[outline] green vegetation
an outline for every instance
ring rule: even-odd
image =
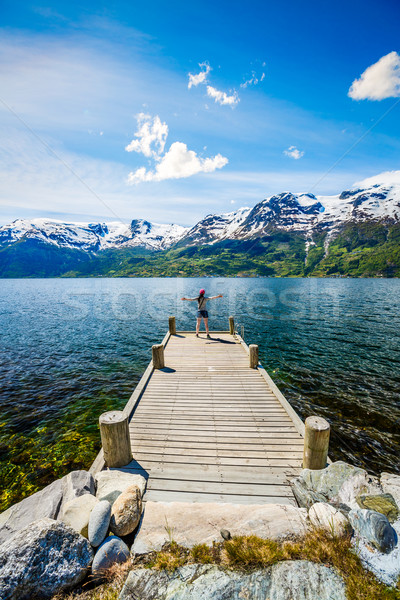
[[[92,255],[76,250],[59,249],[28,240],[23,240],[0,251],[0,277],[175,277],[228,276],[261,277],[332,277],[396,277],[400,276],[400,224],[368,221],[364,223],[348,224],[341,229],[334,238],[327,240],[326,234],[315,235],[307,251],[305,239],[301,234],[272,231],[262,238],[247,241],[227,240],[216,244],[173,249],[161,252],[153,252],[135,248],[111,249]]]
[[[247,572],[268,567],[282,560],[307,560],[335,568],[345,581],[347,600],[400,600],[400,585],[395,588],[387,586],[378,581],[374,575],[364,569],[352,546],[350,537],[337,537],[324,530],[311,530],[302,539],[280,542],[260,538],[256,536],[239,536],[225,542],[215,543],[210,547],[202,543],[190,549],[184,548],[173,541],[165,545],[161,551],[138,557],[131,563],[113,568],[108,575],[105,583],[94,589],[57,597],[57,600],[117,600],[118,596],[129,571],[135,568],[151,568],[173,572],[182,565],[192,563],[215,564],[224,568]]]

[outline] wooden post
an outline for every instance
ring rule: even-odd
[[[327,464],[327,459],[329,446],[330,426],[326,420],[320,417],[315,416],[311,416],[306,419],[305,424],[304,452],[303,457],[303,468],[307,468],[313,470],[319,470],[325,468]]]
[[[165,367],[164,354],[164,347],[161,343],[157,345],[153,345],[152,348],[152,355],[153,365],[154,369],[162,369]]]
[[[170,316],[169,319],[169,331],[171,335],[176,335],[176,321],[175,316]]]
[[[99,419],[100,431],[105,463],[107,467],[121,467],[127,465],[132,459],[132,455],[129,432],[128,417],[124,415],[122,411],[109,411],[102,414]]]
[[[231,335],[234,335],[235,331],[234,322],[234,318],[235,317],[231,316],[229,318],[229,331]]]
[[[250,368],[256,369],[258,365],[259,359],[258,352],[259,354],[259,349],[258,345],[253,344],[249,344],[249,354]]]

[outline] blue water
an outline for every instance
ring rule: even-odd
[[[44,483],[73,464],[72,450],[64,465],[59,444],[61,438],[72,444],[77,431],[80,435],[80,453],[87,448],[83,461],[90,461],[99,446],[97,422],[100,412],[125,404],[150,359],[150,346],[161,341],[167,329],[169,315],[176,315],[178,329],[194,329],[195,303],[181,302],[181,296],[194,296],[202,286],[209,295],[223,293],[225,298],[208,303],[211,329],[227,329],[229,315],[234,315],[240,332],[243,325],[245,341],[259,344],[262,363],[303,419],[311,414],[324,415],[332,424],[331,457],[352,461],[374,472],[385,470],[399,472],[400,436],[400,281],[379,279],[128,279],[80,279],[2,280],[0,291],[0,466],[8,465],[6,481],[10,480],[10,464],[16,463],[18,470],[14,475],[34,484],[38,479]],[[61,466],[50,468],[39,453],[36,463],[29,460],[42,445],[49,457],[57,454]]]

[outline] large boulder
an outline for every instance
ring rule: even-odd
[[[361,495],[357,496],[357,501],[360,507],[381,513],[385,515],[391,523],[395,522],[399,516],[399,509],[392,494],[384,493],[385,494],[369,495]]]
[[[386,516],[380,513],[371,510],[363,509],[350,510],[349,519],[351,524],[358,535],[364,538],[368,541],[381,552],[386,554],[391,552],[395,547],[397,543],[397,536],[396,532],[389,522]]]
[[[334,536],[342,536],[351,531],[351,526],[349,520],[338,510],[328,503],[315,503],[308,512],[310,521],[314,527],[325,529]]]
[[[35,521],[44,518],[56,519],[62,510],[63,504],[83,494],[94,493],[94,480],[91,474],[86,471],[75,471],[56,481],[55,481],[41,490],[19,502],[0,514],[0,544],[7,540],[15,533]]]
[[[140,489],[135,485],[127,487],[116,500],[112,507],[110,526],[111,531],[118,536],[125,536],[133,532],[137,526],[140,520],[142,511],[142,502]]]
[[[268,568],[248,574],[224,570],[216,566],[192,564],[184,566],[173,572],[140,569],[131,571],[120,595],[120,600],[166,600],[172,598],[176,600],[224,600],[232,598],[250,598],[254,600],[264,600],[268,598],[275,600],[346,600],[344,581],[331,568],[306,561],[285,561]]]
[[[0,596],[2,600],[23,600],[34,597],[46,599],[51,597],[55,594],[72,588],[82,581],[87,573],[93,558],[93,552],[88,541],[62,522],[46,518],[30,524],[0,546]]]
[[[81,535],[87,538],[88,536],[88,528],[90,516],[92,511],[98,502],[97,498],[90,494],[85,494],[82,496],[76,497],[65,504],[61,518],[63,522],[70,526]]]
[[[129,487],[135,484],[140,490],[141,496],[143,496],[146,486],[146,480],[143,476],[122,471],[116,469],[101,471],[95,475],[96,487],[96,495],[99,500],[108,500],[112,505],[119,495]]]
[[[130,552],[128,547],[118,536],[108,536],[99,547],[94,558],[92,566],[92,574],[97,577],[101,576],[113,565],[117,563],[123,563],[130,559]]]
[[[372,494],[381,492],[378,480],[370,475],[364,470],[350,465],[342,461],[337,461],[324,469],[318,470],[303,469],[298,477],[290,482],[295,496],[299,504],[304,507],[309,508],[316,502],[325,502],[338,505],[344,504],[354,509],[358,507],[356,497],[361,494]]]
[[[200,543],[212,544],[213,541],[222,541],[221,530],[225,530],[232,535],[256,535],[263,538],[278,539],[302,535],[307,531],[307,510],[287,505],[270,504],[256,505],[249,505],[214,503],[189,503],[179,502],[167,503],[146,501],[142,521],[131,550],[136,554],[143,554],[156,550],[160,550],[165,543],[171,540],[171,536],[179,544],[189,548]]]
[[[380,479],[381,486],[384,492],[392,495],[396,502],[400,508],[400,475],[393,474],[385,472],[381,474]]]

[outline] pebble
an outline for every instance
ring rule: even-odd
[[[104,540],[106,538],[110,522],[111,514],[111,505],[106,499],[98,502],[92,511],[89,518],[88,533],[88,537],[89,541],[93,547],[99,546]]]
[[[106,538],[104,542],[99,547],[92,563],[92,575],[101,575],[115,563],[125,563],[130,557],[130,552],[128,547],[118,536],[111,536]]]
[[[141,491],[139,487],[135,485],[133,485],[124,490],[113,504],[111,513],[110,528],[113,533],[119,536],[125,536],[133,532],[139,523],[142,511]]]

